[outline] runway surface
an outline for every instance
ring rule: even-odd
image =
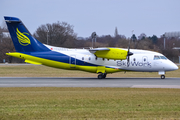
[[[41,78],[43,77],[37,78],[27,78],[23,77],[19,78],[9,77],[0,77],[0,87],[120,87],[139,88],[180,88],[180,78],[168,78],[164,79],[156,78],[108,78],[104,79],[90,78]]]

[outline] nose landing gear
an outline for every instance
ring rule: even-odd
[[[165,71],[159,71],[159,75],[161,75],[161,79],[165,79]]]
[[[165,79],[165,75],[161,75],[161,79]]]
[[[98,75],[98,79],[102,79],[106,78],[107,73],[106,75],[106,73],[101,73]]]

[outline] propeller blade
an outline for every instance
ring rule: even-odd
[[[127,55],[127,65],[129,68],[129,64],[130,56],[134,54],[131,52],[130,51],[130,41],[129,39],[129,43]]]
[[[128,47],[127,58],[127,67],[129,67],[129,49]]]

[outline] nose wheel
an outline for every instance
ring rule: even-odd
[[[165,75],[161,75],[161,79],[165,79]]]
[[[106,75],[106,73],[101,73],[98,75],[98,79],[102,79],[106,78],[107,73]]]
[[[159,71],[159,75],[161,75],[161,79],[165,79],[165,71]]]

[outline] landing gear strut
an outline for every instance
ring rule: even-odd
[[[106,73],[101,73],[98,75],[98,79],[101,79],[106,78],[107,73],[106,75]]]
[[[165,75],[161,75],[161,79],[165,79]]]

